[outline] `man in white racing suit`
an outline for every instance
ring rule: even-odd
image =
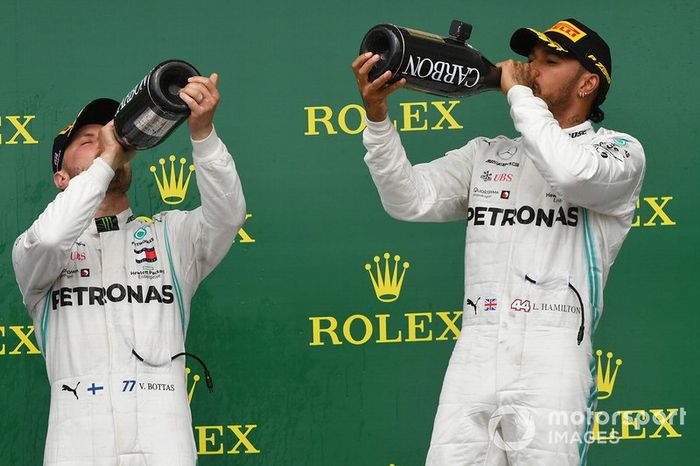
[[[390,71],[371,83],[367,74],[379,57],[367,52],[352,63],[367,112],[367,127],[364,133],[365,159],[386,211],[398,220],[439,222],[466,219],[465,300],[477,305],[464,307],[462,329],[445,376],[426,463],[430,465],[577,465],[585,462],[596,392],[591,336],[602,314],[604,285],[611,266],[629,230],[642,182],[645,165],[643,146],[632,136],[602,128],[594,130],[591,121],[602,121],[601,105],[611,82],[610,48],[594,31],[574,19],[566,19],[544,32],[520,28],[511,38],[511,49],[528,58],[528,64],[509,60],[498,64],[502,72],[501,87],[507,98],[518,139],[480,137],[432,162],[412,166],[388,117],[387,96],[405,84],[404,79],[389,85]]]
[[[51,394],[51,401],[44,460],[46,466],[195,466],[196,454],[186,388],[184,344],[190,313],[190,301],[198,285],[226,255],[245,217],[245,200],[232,157],[214,130],[213,117],[220,98],[217,86],[218,74],[207,77],[192,77],[179,94],[192,111],[188,121],[202,206],[189,212],[175,210],[159,213],[151,219],[134,217],[126,194],[131,182],[130,161],[136,152],[124,150],[115,137],[113,118],[119,103],[110,99],[97,99],[86,106],[74,122],[56,136],[52,158],[55,184],[61,191],[29,228],[18,237],[12,253],[13,263],[23,300],[33,320],[38,342],[45,359]]]

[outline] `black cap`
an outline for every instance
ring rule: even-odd
[[[528,56],[537,42],[548,46],[558,52],[569,54],[577,58],[584,68],[600,77],[600,84],[594,107],[603,103],[611,83],[612,69],[611,56],[609,46],[597,33],[580,22],[572,18],[559,21],[543,33],[531,28],[522,28],[515,31],[510,40],[510,48],[520,55]]]
[[[53,146],[52,159],[52,170],[55,173],[61,169],[65,150],[71,142],[71,137],[82,127],[89,124],[97,124],[104,125],[113,119],[120,102],[107,98],[100,98],[89,102],[80,112],[74,121],[65,128],[55,137]]]

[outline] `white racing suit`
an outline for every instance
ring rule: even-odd
[[[170,211],[155,215],[152,222],[134,218],[130,209],[100,222],[100,233],[94,215],[115,172],[98,157],[89,169],[72,179],[68,187],[53,200],[30,228],[17,239],[13,251],[13,264],[24,301],[34,322],[36,336],[44,356],[51,389],[51,401],[44,459],[45,466],[193,466],[197,461],[185,380],[185,357],[170,358],[186,350],[184,344],[190,313],[190,301],[199,283],[224,258],[245,218],[245,201],[234,163],[224,144],[213,131],[205,141],[193,141],[193,156],[202,206],[190,212]]]
[[[589,121],[563,131],[543,101],[533,95],[530,88],[515,85],[508,94],[512,118],[521,138],[478,138],[432,162],[410,166],[398,134],[389,121],[369,123],[364,133],[365,159],[386,211],[398,220],[439,222],[466,219],[465,288],[462,330],[452,354],[444,380],[427,460],[428,465],[576,465],[584,462],[591,417],[585,414],[595,406],[596,392],[591,337],[603,310],[603,288],[610,268],[630,227],[646,164],[640,142],[628,135],[604,129],[594,130]]]

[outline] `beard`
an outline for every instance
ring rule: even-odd
[[[581,67],[578,72],[560,86],[555,89],[549,89],[543,93],[542,89],[537,82],[534,82],[532,87],[534,95],[542,99],[547,104],[548,108],[554,115],[558,115],[570,107],[572,103],[577,97],[576,89],[578,80],[585,70]]]
[[[542,93],[542,91],[537,84],[534,85],[533,92],[534,95],[542,99],[547,105],[549,110],[554,114],[558,114],[569,107],[572,101],[576,97],[575,92],[576,82],[570,81],[560,88],[559,88],[552,92]]]

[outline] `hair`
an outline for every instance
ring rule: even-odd
[[[592,121],[596,123],[599,123],[604,120],[604,113],[602,109],[596,104],[594,104],[589,113],[588,118]]]
[[[596,87],[592,105],[589,111],[587,118],[595,123],[600,123],[604,118],[604,113],[602,109],[600,109],[601,99],[602,95],[604,101],[604,94],[601,94],[601,88],[602,82],[599,81],[599,85]]]

